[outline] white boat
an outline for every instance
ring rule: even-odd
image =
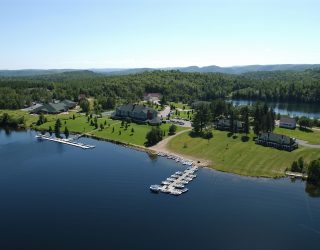
[[[174,173],[177,175],[182,175],[184,173],[180,171],[178,171]]]
[[[177,190],[172,190],[170,193],[170,194],[175,195],[180,195],[183,193],[181,191]]]
[[[154,192],[158,193],[160,191],[161,187],[162,186],[156,185],[151,185],[150,188],[151,191]]]
[[[179,178],[181,176],[179,175],[174,174],[170,176],[173,178]]]
[[[170,185],[172,183],[167,181],[165,181],[160,182],[164,185]]]
[[[160,191],[164,193],[170,193],[171,191],[165,187],[161,187]]]
[[[177,188],[181,188],[180,189],[185,187],[183,186],[185,185],[177,183],[173,185],[173,187]]]
[[[186,177],[185,176],[184,180],[189,182],[193,180],[192,178]]]
[[[180,192],[184,193],[188,191],[188,188],[185,188],[180,190],[182,191]]]
[[[190,174],[190,175],[187,176],[191,178],[196,178],[198,176],[194,174]]]
[[[166,181],[171,182],[175,181],[177,179],[171,178],[167,178]]]
[[[186,180],[179,180],[179,183],[184,184],[188,184],[190,182]]]

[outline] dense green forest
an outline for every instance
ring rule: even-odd
[[[0,109],[14,109],[21,108],[29,104],[33,101],[49,102],[53,99],[66,99],[77,100],[79,94],[83,94],[94,97],[103,101],[107,98],[113,98],[112,102],[136,101],[141,100],[144,92],[159,92],[166,96],[166,99],[170,101],[178,101],[190,103],[196,100],[211,100],[228,97],[254,99],[276,101],[290,101],[316,103],[320,101],[320,69],[314,69],[301,72],[285,71],[261,72],[247,73],[240,75],[232,75],[217,73],[184,73],[177,70],[169,71],[156,71],[120,76],[108,76],[102,75],[88,71],[79,71],[48,75],[23,77],[4,77],[0,78]]]

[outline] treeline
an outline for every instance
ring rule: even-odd
[[[272,132],[275,127],[275,123],[276,115],[271,107],[270,109],[266,104],[258,103],[252,106],[246,106],[234,107],[229,103],[223,100],[215,100],[210,103],[204,102],[198,104],[195,108],[195,112],[192,125],[193,127],[193,131],[196,135],[200,135],[206,137],[210,136],[209,132],[212,126],[216,123],[221,119],[225,119],[229,120],[230,124],[229,128],[231,133],[235,133],[242,132],[249,135],[251,125],[253,128],[253,130],[256,135],[260,134],[262,132]],[[243,126],[242,131],[238,131],[238,122],[242,122]]]
[[[293,102],[316,103],[320,102],[320,69],[312,69],[301,72],[283,71],[246,73],[238,77],[243,88],[237,90],[232,93],[232,97],[241,99],[242,98],[254,100],[281,102]],[[243,82],[247,82],[247,86],[243,87]]]
[[[301,156],[298,160],[293,162],[291,167],[291,171],[294,172],[306,173],[308,176],[308,182],[309,182],[314,185],[320,186],[320,158],[316,160],[314,160],[308,163],[304,161],[304,160]]]
[[[307,70],[303,72],[261,72],[249,73],[241,75],[231,75],[216,73],[185,73],[175,70],[171,71],[155,71],[129,75],[119,76],[106,76],[87,71],[65,72],[67,73],[49,75],[28,77],[4,77],[0,78],[0,109],[15,109],[24,107],[34,101],[48,102],[54,99],[69,99],[77,101],[80,94],[99,98],[106,106],[110,106],[110,103],[127,101],[132,102],[140,100],[145,92],[159,92],[165,96],[168,101],[179,101],[190,104],[196,100],[209,101],[228,97],[254,99],[273,101],[288,101],[311,102],[316,103],[320,101],[320,70]]]

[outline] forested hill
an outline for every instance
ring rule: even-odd
[[[193,73],[212,73],[235,74],[241,74],[250,72],[267,71],[265,72],[274,71],[290,71],[299,72],[303,71],[307,69],[311,69],[320,68],[320,64],[277,64],[273,65],[247,65],[243,66],[221,67],[215,65],[200,67],[196,66],[182,67],[160,68],[138,68],[120,69],[122,68],[88,69],[91,71],[97,73],[108,75],[123,75],[134,74],[153,71],[158,70],[163,70],[167,71],[174,70],[178,70],[182,72]],[[76,71],[80,71],[82,70],[68,69],[51,69],[47,70],[35,69],[26,69],[22,70],[0,70],[0,76],[7,77],[16,77],[31,76],[48,75],[57,74],[65,72]]]
[[[66,72],[57,74],[49,75],[26,77],[0,77],[0,108],[20,108],[31,103],[31,101],[49,101],[52,99],[70,99],[77,100],[79,94],[84,94],[87,96],[92,96],[102,100],[106,98],[111,98],[119,103],[126,101],[136,101],[141,99],[144,92],[159,92],[166,96],[167,100],[189,102],[196,100],[209,100],[229,97],[279,101],[286,101],[309,102],[318,103],[320,100],[320,69],[314,69],[301,72],[281,71],[248,73],[240,75],[235,75],[216,73],[185,73],[177,70],[165,71],[153,71],[136,74],[113,76],[107,76],[89,71]]]

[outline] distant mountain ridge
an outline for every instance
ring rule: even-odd
[[[320,68],[320,64],[276,64],[272,65],[249,65],[243,66],[221,67],[215,65],[200,67],[196,66],[180,67],[156,68],[130,68],[126,69],[118,68],[110,68],[100,69],[96,68],[88,69],[87,70],[92,72],[107,75],[124,75],[140,73],[149,71],[160,70],[178,70],[184,72],[213,73],[236,74],[241,74],[250,72],[267,71],[303,71],[309,69]],[[0,70],[0,77],[10,77],[29,76],[46,75],[62,73],[76,71],[84,71],[86,70],[72,69],[50,69],[46,70],[36,69],[25,69],[21,70]]]

